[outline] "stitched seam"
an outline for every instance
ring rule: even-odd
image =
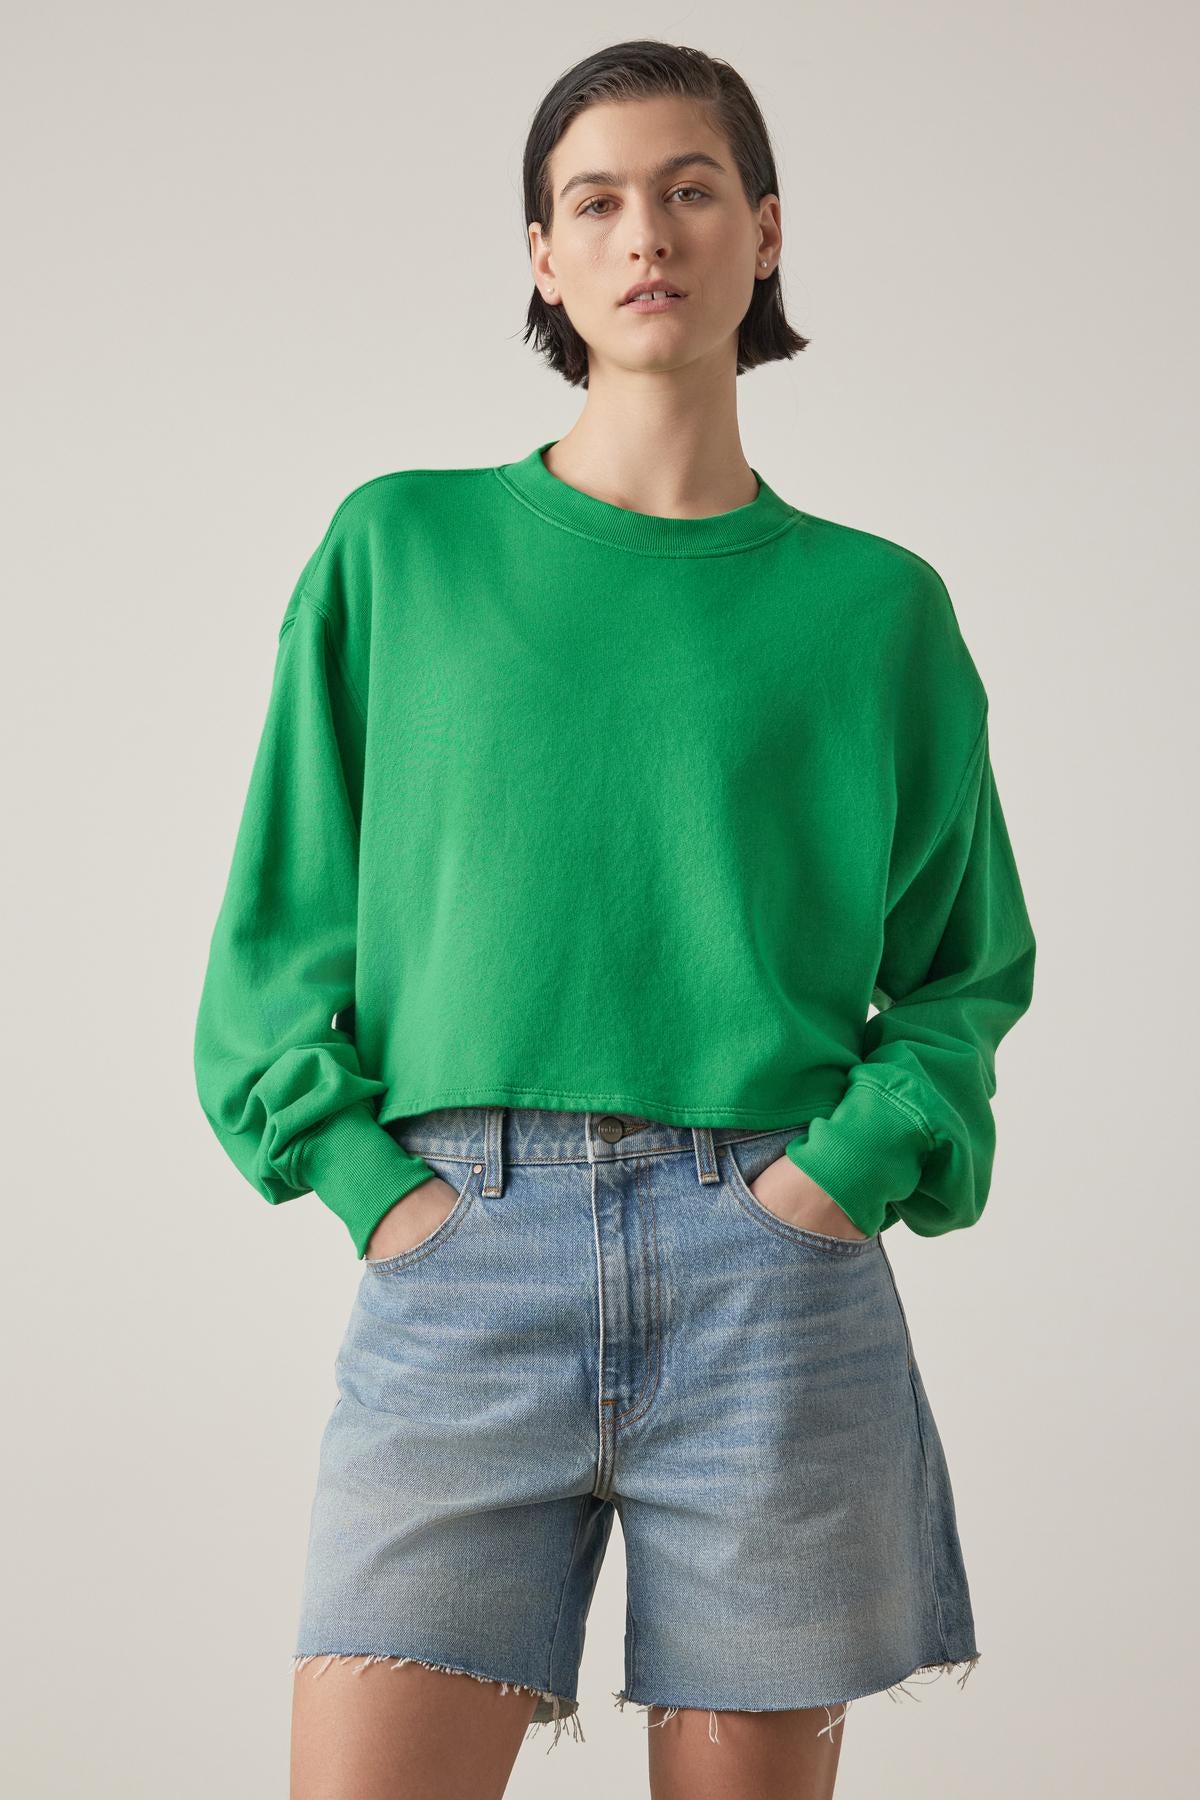
[[[969,793],[973,775],[984,746],[988,722],[988,704],[985,699],[981,723],[967,760],[967,764],[946,817],[936,834],[930,848],[913,878],[914,882],[932,860],[956,819]]]
[[[872,1089],[896,1109],[903,1113],[910,1122],[919,1127],[931,1148],[936,1147],[937,1139],[921,1113],[909,1103],[893,1093],[889,1088],[871,1079],[864,1077],[856,1085],[867,1087]]]
[[[790,1223],[777,1217],[754,1196],[734,1157],[730,1155],[728,1161],[735,1179],[730,1184],[733,1197],[756,1225],[788,1242],[810,1244],[822,1252],[841,1253],[859,1253],[878,1242],[878,1232],[863,1239],[843,1239],[830,1234],[822,1234]]]
[[[617,1427],[635,1420],[649,1388],[651,1377],[651,1338],[652,1324],[649,1305],[650,1289],[647,1253],[647,1232],[645,1208],[643,1203],[642,1184],[647,1166],[643,1158],[635,1158],[629,1171],[638,1208],[639,1238],[638,1250],[646,1299],[642,1352],[643,1356],[643,1374],[642,1385],[625,1410],[614,1414],[614,1423]]]
[[[693,1145],[679,1145],[637,1150],[626,1156],[597,1156],[594,1160],[598,1166],[627,1163],[633,1158],[649,1161],[656,1158],[694,1154]],[[524,1157],[517,1155],[506,1158],[506,1167],[551,1168],[587,1167],[591,1159],[584,1155],[561,1157]],[[444,1149],[437,1143],[420,1144],[412,1134],[405,1131],[402,1146],[411,1154],[447,1161],[470,1162],[479,1160],[478,1155],[467,1155]],[[726,1139],[714,1147],[715,1154],[732,1144],[760,1141],[763,1137],[780,1136],[789,1140],[807,1128],[807,1121],[797,1126],[772,1128],[735,1139]],[[388,1127],[396,1121],[387,1121]]]
[[[937,1576],[937,1568],[933,1536],[931,1478],[927,1448],[921,1416],[920,1403],[915,1374],[915,1355],[910,1331],[894,1270],[885,1248],[880,1245],[900,1315],[905,1337],[907,1369],[922,1460],[925,1485],[926,1523],[926,1537],[929,1559],[929,1576],[942,1647],[942,1660],[948,1660],[947,1637]]]
[[[516,1084],[495,1083],[496,1091],[518,1094],[528,1093],[550,1098],[581,1099],[591,1102],[586,1110],[627,1111],[653,1119],[657,1108],[670,1104],[672,1110],[702,1115],[687,1119],[686,1124],[711,1124],[711,1120],[703,1115],[716,1112],[734,1115],[736,1121],[749,1123],[762,1118],[766,1109],[727,1106],[718,1102],[699,1103],[682,1107],[655,1098],[631,1097],[635,1104],[626,1105],[624,1095],[611,1103],[594,1100],[588,1090],[555,1090]],[[474,1089],[443,1089],[443,1098],[403,1104],[392,1117],[402,1117],[439,1109],[444,1106],[457,1103],[461,1097],[471,1095]],[[469,1102],[473,1104],[488,1104],[483,1102]]]
[[[557,1692],[554,1680],[555,1652],[561,1629],[568,1582],[575,1562],[582,1534],[589,1496],[583,1496],[580,1501],[573,1541],[563,1576],[558,1607],[547,1655],[547,1673],[546,1690]]]
[[[378,484],[410,478],[415,475],[429,475],[435,477],[446,475],[476,475],[484,471],[478,468],[419,469],[402,468],[398,470],[386,471],[364,480],[351,489],[336,506],[323,535],[313,555],[313,566],[308,580],[313,580],[319,571],[335,527],[348,505],[361,494]]]
[[[471,1170],[466,1177],[453,1206],[426,1242],[390,1257],[372,1259],[364,1257],[363,1261],[366,1268],[376,1272],[398,1269],[420,1261],[426,1256],[440,1249],[457,1231],[471,1210],[474,1200],[473,1195],[447,1232],[444,1228],[461,1205],[471,1179]]]
[[[635,1409],[615,1418],[616,1426],[627,1426],[636,1422],[648,1409],[658,1388],[661,1372],[662,1342],[662,1291],[661,1270],[658,1257],[655,1215],[649,1188],[649,1174],[648,1161],[642,1161],[636,1170],[635,1185],[641,1212],[642,1208],[642,1185],[644,1180],[652,1246],[652,1282],[647,1264],[645,1237],[645,1216],[642,1221],[643,1230],[642,1257],[648,1299],[654,1308],[652,1314],[648,1313],[646,1335],[646,1374],[641,1395],[632,1404]]]
[[[695,559],[740,554],[771,542],[794,527],[804,515],[793,507],[791,516],[774,529],[749,542],[733,545],[693,550],[650,549],[618,542],[604,534],[590,531],[583,527],[569,524],[539,507],[527,496],[518,490],[497,466],[491,471],[516,501],[544,522],[571,535],[644,557],[672,559]]]
[[[364,703],[348,671],[333,632],[333,621],[329,613],[309,594],[307,586],[300,595],[297,606],[306,605],[323,620],[323,634],[325,644],[362,724],[366,725],[366,711]],[[287,623],[293,622],[295,617],[294,611]]]

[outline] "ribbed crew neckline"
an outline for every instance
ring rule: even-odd
[[[547,520],[567,530],[641,554],[668,557],[693,557],[735,552],[769,540],[793,524],[802,515],[771,488],[757,470],[752,470],[760,486],[754,500],[730,511],[696,518],[676,518],[634,511],[600,499],[572,486],[550,471],[542,455],[559,440],[547,440],[521,459],[494,467],[493,472],[516,497]]]

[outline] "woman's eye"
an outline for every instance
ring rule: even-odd
[[[579,216],[607,216],[603,214],[595,213],[592,209],[598,206],[612,204],[606,197],[598,197],[580,209]],[[704,190],[689,184],[685,184],[671,191],[676,194],[689,193],[702,198],[706,197]]]

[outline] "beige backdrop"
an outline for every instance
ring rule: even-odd
[[[1040,944],[1035,1005],[998,1053],[1000,1148],[988,1208],[976,1228],[928,1241],[897,1227],[888,1240],[951,1466],[983,1660],[971,1676],[856,1702],[847,1721],[838,1799],[1182,1796],[1194,1775],[1195,1392],[1184,1388],[1196,1294],[1195,840],[1185,710],[1195,699],[1195,171],[1184,121],[1197,32],[1184,4],[618,6],[605,14],[517,5],[438,9],[238,3],[10,8],[3,130],[7,724],[5,1259],[3,1786],[14,1795],[119,1800],[285,1800],[294,1626],[320,1430],[334,1397],[333,1360],[360,1273],[343,1225],[313,1197],[271,1209],[225,1159],[201,1113],[190,1075],[194,1005],[266,699],[281,608],[339,499],[387,469],[507,461],[567,429],[582,402],[519,341],[530,284],[518,187],[523,136],[542,91],[579,56],[626,35],[680,38],[734,61],[756,91],[778,144],[785,298],[809,351],[740,379],[744,449],[777,490],[805,509],[897,539],[942,572],[990,693],[993,759]],[[515,1797],[644,1793],[645,1715],[612,1703],[623,1676],[624,1555],[616,1530],[589,1625],[579,1714],[587,1742],[530,1735],[509,1788]]]

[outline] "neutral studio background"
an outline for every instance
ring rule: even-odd
[[[854,1703],[846,1723],[838,1797],[1181,1796],[1193,1772],[1193,1393],[1196,1065],[1186,972],[1194,960],[1196,861],[1186,714],[1195,692],[1195,234],[1184,227],[1194,195],[1195,13],[1181,4],[646,5],[612,10],[299,4],[147,4],[10,9],[3,108],[7,728],[5,1356],[3,1784],[24,1798],[281,1800],[286,1794],[293,1635],[320,1430],[334,1398],[333,1359],[361,1271],[342,1224],[314,1198],[271,1209],[224,1158],[193,1094],[190,1047],[199,985],[270,683],[277,625],[294,580],[341,497],[390,468],[509,461],[568,428],[583,401],[519,341],[530,284],[518,179],[524,134],[541,93],[580,55],[629,35],[682,40],[732,60],[759,96],[779,154],[785,303],[809,350],[738,381],[746,456],[795,505],[903,542],[940,570],[990,693],[993,760],[1040,947],[1034,1006],[998,1053],[999,1148],[989,1205],[976,1228],[928,1241],[897,1227],[887,1238],[951,1468],[983,1659],[961,1691],[951,1679]],[[623,1675],[624,1558],[615,1530],[589,1626],[579,1713],[587,1742],[530,1734],[509,1787],[515,1797],[645,1791],[645,1715],[612,1704]]]

